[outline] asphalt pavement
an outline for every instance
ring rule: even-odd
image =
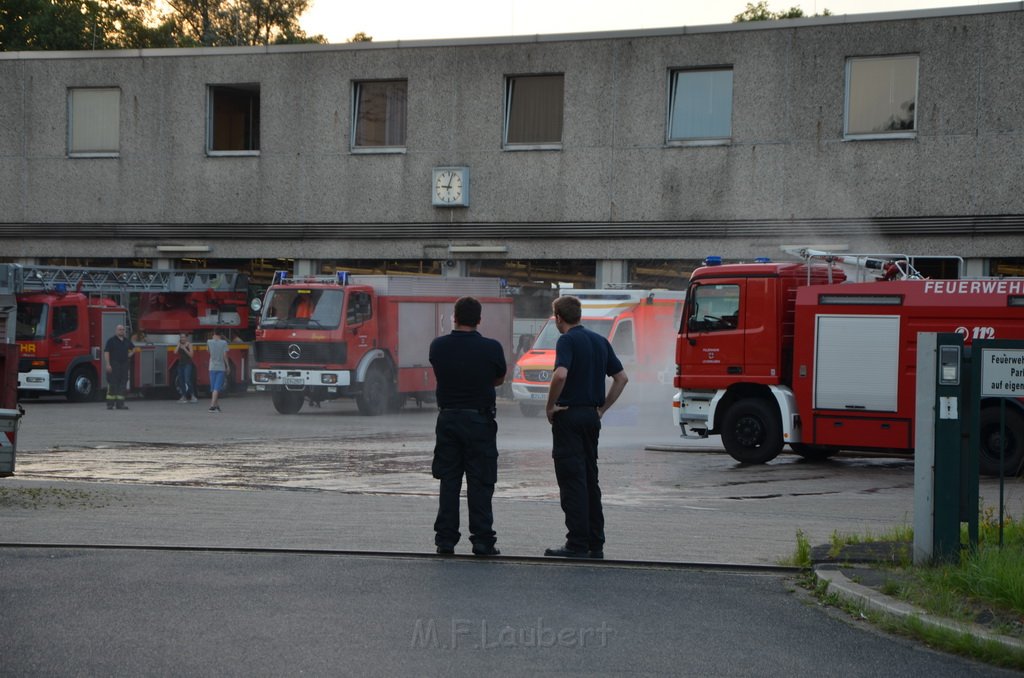
[[[614,505],[615,539],[604,562],[575,562],[541,558],[543,547],[557,545],[563,530],[557,498],[511,496],[494,500],[501,556],[489,559],[471,556],[465,537],[452,558],[433,555],[431,526],[436,506],[435,495],[276,488],[238,489],[15,477],[0,480],[0,626],[0,675],[355,675],[562,675],[783,676],[822,674],[850,676],[999,676],[1016,674],[933,651],[911,641],[881,634],[865,623],[820,605],[796,585],[793,572],[759,558],[721,558],[747,541],[758,545],[757,527],[730,526],[725,550],[679,525],[677,509],[660,502]]]

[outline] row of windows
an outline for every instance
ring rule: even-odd
[[[918,55],[900,56],[849,58],[846,65],[845,137],[852,138],[906,137],[915,134],[918,73]],[[673,144],[728,143],[732,136],[733,71],[731,67],[674,70],[670,72],[666,143]],[[510,76],[506,77],[504,136],[504,148],[560,148],[562,140],[564,99],[564,74]],[[407,80],[355,82],[353,92],[352,151],[357,152],[403,151],[406,144],[407,116]],[[208,89],[207,150],[209,154],[258,154],[260,147],[260,84],[209,85]],[[70,88],[68,153],[73,156],[113,156],[119,152],[120,88]]]

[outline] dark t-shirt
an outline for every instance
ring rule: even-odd
[[[109,359],[112,366],[117,365],[127,365],[129,358],[129,351],[135,347],[131,340],[127,338],[121,339],[115,334],[106,341],[104,352],[109,353]]]
[[[507,369],[503,346],[496,340],[484,337],[476,331],[453,331],[449,335],[435,338],[430,345],[429,358],[437,380],[436,392],[438,404],[441,408],[457,408],[478,409],[493,408],[496,400],[494,384],[496,379],[505,375]]]
[[[606,376],[612,376],[622,371],[623,367],[606,338],[578,324],[560,336],[556,344],[556,354],[555,367],[564,367],[569,371],[557,404],[569,406],[603,406],[606,397],[605,382]]]

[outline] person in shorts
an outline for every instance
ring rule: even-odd
[[[207,348],[209,356],[209,370],[211,394],[211,401],[210,412],[220,412],[219,399],[220,393],[224,390],[229,369],[229,363],[227,357],[228,345],[226,341],[218,330],[214,330],[210,339],[207,343]]]

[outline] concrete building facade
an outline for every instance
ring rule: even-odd
[[[964,256],[972,273],[998,272],[1024,255],[1024,2],[1005,5],[626,32],[444,41],[98,52],[0,53],[0,258],[107,257],[161,260],[291,258],[313,271],[323,262],[365,260],[542,262],[593,260],[597,283],[627,282],[634,261],[679,262],[680,271],[710,253],[733,259],[778,255],[781,244],[830,244],[858,251]]]

